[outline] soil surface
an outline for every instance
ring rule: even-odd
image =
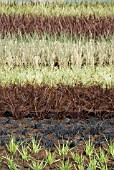
[[[64,142],[68,140],[71,141],[71,145],[80,145],[80,141],[89,139],[89,136],[95,140],[94,143],[96,145],[100,145],[104,143],[105,141],[105,137],[106,137],[108,141],[113,140],[114,140],[114,118],[102,120],[97,119],[99,118],[91,117],[88,119],[76,120],[78,119],[68,119],[68,118],[61,120],[46,119],[42,120],[36,120],[32,117],[33,118],[25,118],[17,120],[11,117],[0,117],[0,138],[1,140],[0,145],[4,147],[5,143],[8,143],[11,138],[12,133],[14,135],[17,142],[21,140],[22,141],[26,140],[29,144],[31,141],[31,136],[38,140],[42,138],[41,142],[44,147],[53,149],[54,148],[54,144],[58,144],[56,143],[65,141]]]

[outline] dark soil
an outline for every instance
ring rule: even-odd
[[[6,141],[6,144],[9,140],[12,132],[16,137],[16,141],[20,140],[24,141],[26,139],[30,144],[31,138],[31,136],[35,137],[36,141],[42,138],[42,144],[47,148],[53,148],[55,143],[57,143],[58,140],[62,142],[62,138],[65,141],[69,139],[70,139],[71,142],[72,140],[76,142],[76,145],[79,145],[79,141],[84,140],[82,139],[87,140],[89,139],[89,135],[98,139],[97,142],[95,139],[95,145],[96,145],[100,142],[105,142],[105,137],[109,140],[110,140],[114,139],[114,119],[108,119],[104,120],[104,121],[93,118],[82,120],[69,119],[59,120],[48,119],[40,120],[38,121],[33,118],[25,118],[21,120],[16,120],[12,118],[8,118],[2,117],[0,119],[0,133],[1,145],[2,147]],[[76,135],[78,137],[75,139]]]

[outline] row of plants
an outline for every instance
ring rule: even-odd
[[[69,39],[68,37],[63,34],[61,34],[58,39],[57,36],[50,36],[47,34],[40,36],[36,35],[38,34],[34,34],[33,37],[27,35],[23,38],[20,34],[17,39],[16,36],[14,35],[5,36],[2,40],[2,36],[1,34],[0,45],[1,48],[0,53],[0,63],[2,67],[7,66],[10,68],[13,68],[18,66],[21,67],[29,67],[29,66],[34,68],[45,67],[45,66],[50,67],[51,67],[52,70],[54,67],[61,68],[71,68],[69,67],[83,68],[84,66],[88,66],[93,68],[94,70],[96,67],[103,66],[113,66],[114,62],[114,36],[108,37],[106,38],[102,37],[96,40],[91,38],[82,37],[77,37],[73,40],[71,35]]]
[[[14,137],[12,137],[10,142],[9,145],[7,143],[5,152],[0,153],[1,158],[0,160],[0,164],[2,168],[3,162],[7,169],[13,170],[22,169],[26,167],[30,170],[42,170],[46,168],[55,168],[59,170],[69,170],[73,169],[80,170],[84,170],[85,168],[88,170],[108,170],[113,164],[111,166],[110,162],[114,157],[114,143],[111,141],[107,141],[105,147],[101,148],[100,146],[98,150],[96,150],[93,143],[89,138],[89,142],[85,141],[85,145],[83,148],[85,149],[80,152],[77,151],[75,147],[71,148],[69,146],[69,139],[65,145],[63,142],[62,147],[58,141],[58,145],[59,146],[55,145],[55,151],[48,150],[42,147],[40,142],[42,141],[40,140],[37,142],[33,137],[31,144],[20,142],[16,143]],[[43,155],[43,158],[41,159],[40,160],[39,153],[40,155],[42,151]]]
[[[30,34],[31,36],[35,33],[38,33],[36,34],[41,35],[47,33],[51,35],[56,34],[58,37],[62,33],[69,35],[72,34],[72,37],[79,36],[86,36],[94,38],[96,38],[96,39],[101,36],[107,37],[108,36],[112,36],[114,33],[114,18],[112,17],[99,17],[97,18],[93,15],[87,16],[89,17],[81,16],[58,16],[48,17],[40,15],[41,16],[32,16],[23,14],[22,16],[20,15],[14,15],[0,14],[0,25],[1,25],[0,29],[0,33],[2,33],[3,37],[7,34],[10,33],[10,34],[14,34],[14,33],[18,35],[21,32],[22,35]]]
[[[107,88],[113,88],[114,86],[114,68],[110,66],[106,67],[98,67],[95,69],[94,69],[90,67],[86,67],[86,66],[81,69],[80,69],[75,66],[74,67],[68,68],[59,68],[61,69],[53,68],[49,68],[43,67],[35,68],[33,69],[32,67],[24,68],[18,67],[11,69],[8,67],[0,68],[0,72],[1,74],[0,79],[0,83],[3,87],[7,87],[14,84],[23,86],[26,84],[30,84],[34,86],[45,85],[43,86],[47,85],[51,87],[55,87],[59,84],[65,85],[68,86],[73,87],[79,84],[81,84],[86,87],[94,85],[99,85],[103,88],[109,87]]]
[[[113,17],[114,15],[114,3],[96,3],[94,4],[85,2],[81,3],[66,4],[63,2],[61,0],[59,4],[59,2],[57,3],[36,3],[30,2],[26,4],[27,3],[19,3],[15,2],[9,3],[0,3],[0,14],[5,14],[9,15],[9,14],[13,15],[15,14],[24,15],[22,14],[29,15],[34,15],[55,16],[87,16],[94,15],[97,17],[101,16],[102,17],[109,17],[107,16]]]
[[[107,39],[102,37],[97,40],[92,39],[88,39],[85,37],[75,37],[75,40],[72,39],[72,35],[69,40],[63,33],[59,38],[52,36],[52,37],[47,34],[40,36],[39,38],[37,34],[32,37],[26,34],[26,37],[18,36],[18,38],[14,35],[10,36],[10,35],[0,39],[0,43],[1,49],[0,54],[1,74],[0,81],[2,85],[7,86],[11,84],[17,84],[24,85],[24,83],[36,84],[40,85],[41,84],[46,84],[54,86],[60,83],[66,85],[75,86],[75,84],[81,83],[84,85],[100,84],[102,87],[106,87],[107,84],[111,88],[114,84],[114,77],[113,72],[114,58],[113,53],[114,55],[114,40],[113,36],[111,37],[107,37]]]

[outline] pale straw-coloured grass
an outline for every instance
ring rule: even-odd
[[[19,40],[14,36],[11,38],[10,36],[3,39],[1,37],[0,42],[0,65],[4,66],[6,65],[11,68],[13,68],[16,66],[25,67],[29,67],[38,68],[43,66],[48,66],[52,68],[54,67],[55,63],[58,63],[59,67],[63,68],[67,68],[72,65],[73,66],[77,66],[75,67],[81,68],[84,66],[88,66],[94,68],[97,66],[114,66],[114,36],[111,37],[106,39],[102,37],[97,40],[91,39],[93,38],[88,39],[85,37],[76,37],[75,40],[70,40],[63,36],[58,40],[56,36],[55,39],[54,39],[48,35],[47,34],[47,39],[46,41],[46,36],[42,36],[40,39],[36,34],[32,38],[28,36],[24,39],[20,36]]]
[[[0,48],[1,46],[0,55],[0,70],[1,74],[0,79],[0,83],[5,86],[12,84],[18,84],[23,85],[29,83],[35,85],[47,84],[51,86],[55,86],[61,83],[67,85],[74,86],[81,83],[86,86],[99,84],[105,88],[107,84],[109,88],[110,87],[114,86],[114,36],[106,39],[103,37],[97,40],[91,39],[93,38],[88,39],[85,37],[78,37],[74,40],[68,40],[66,36],[61,36],[59,39],[52,37],[45,35],[39,38],[36,34],[33,38],[28,35],[27,34],[26,38],[18,37],[18,39],[14,36],[11,38],[10,36],[0,40]],[[48,37],[46,41],[46,36]]]

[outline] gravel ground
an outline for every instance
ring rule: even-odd
[[[58,140],[62,145],[63,141],[65,143],[69,138],[70,143],[69,147],[72,147],[80,145],[80,141],[81,142],[85,140],[87,141],[89,138],[89,134],[91,139],[92,138],[95,145],[95,146],[99,146],[106,142],[105,137],[106,137],[108,141],[113,140],[114,142],[114,119],[98,120],[100,119],[94,118],[86,119],[82,120],[70,119],[67,118],[63,120],[56,120],[50,119],[38,120],[38,121],[33,118],[24,118],[21,120],[16,120],[11,117],[0,117],[0,145],[4,147],[6,142],[8,145],[12,133],[15,137],[15,142],[21,141],[24,143],[26,140],[29,144],[31,141],[31,136],[38,140],[42,137],[41,143],[45,148],[49,148],[53,150],[55,146],[54,144],[58,144]]]

